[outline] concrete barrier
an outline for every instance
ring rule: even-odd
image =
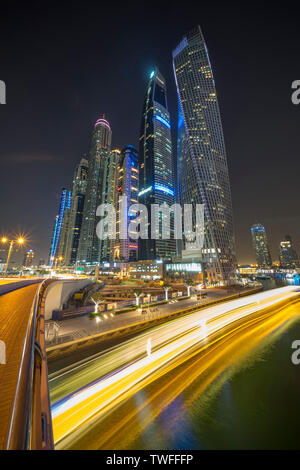
[[[53,310],[61,310],[65,302],[77,291],[85,287],[89,284],[93,282],[89,277],[85,279],[71,279],[54,281],[48,288],[46,297],[45,302],[45,319],[47,320],[52,319],[52,314]]]

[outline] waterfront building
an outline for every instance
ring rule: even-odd
[[[271,255],[270,251],[266,232],[265,227],[261,224],[256,224],[251,227],[252,242],[258,267],[271,267],[272,263]]]
[[[74,265],[76,261],[78,248],[83,216],[83,210],[87,186],[88,170],[88,162],[86,158],[82,158],[76,167],[73,179],[71,203],[69,215],[68,219],[64,225],[63,232],[65,229],[65,242],[61,249],[60,255],[64,258],[64,265],[69,266]]]
[[[291,236],[286,234],[285,239],[285,240],[280,242],[279,254],[280,260],[280,266],[284,268],[295,268],[299,266],[299,261],[298,256],[295,249],[294,248]]]
[[[77,263],[82,265],[87,264],[92,264],[97,265],[100,261],[100,251],[99,240],[96,233],[96,228],[98,221],[96,214],[97,208],[101,203],[103,188],[103,178],[106,161],[109,156],[111,149],[112,130],[109,123],[106,119],[102,118],[97,120],[94,126],[90,151],[89,156],[89,165],[86,194],[85,197],[82,222],[77,257]]]
[[[52,266],[54,265],[59,255],[59,249],[60,245],[64,219],[66,215],[70,209],[71,199],[71,191],[67,190],[68,189],[63,188],[61,194],[59,208],[59,212],[55,219],[51,243],[49,258],[49,265]]]
[[[146,207],[150,218],[152,204],[156,204],[160,205],[164,204],[173,205],[175,201],[175,191],[173,167],[173,157],[171,135],[171,122],[167,102],[166,83],[164,78],[156,67],[150,75],[143,108],[141,128],[139,143],[139,203],[144,204]],[[160,211],[158,216],[155,239],[151,233],[151,223],[149,222],[149,230],[148,239],[139,239],[139,259],[149,260],[152,259],[171,259],[176,253],[176,241],[174,238],[174,214],[172,213],[170,219],[170,237],[163,239],[162,227],[163,215]]]
[[[27,251],[24,257],[23,266],[28,268],[32,266],[33,264],[34,254],[34,250],[31,249]]]
[[[231,195],[226,153],[222,125],[213,73],[205,41],[201,29],[197,26],[185,36],[173,52],[173,66],[176,84],[178,100],[178,131],[177,154],[178,188],[178,197],[181,205],[192,204],[194,209],[191,222],[192,230],[184,233],[185,237],[182,243],[182,261],[204,263],[208,281],[229,284],[235,281],[236,260]],[[204,238],[203,248],[187,248],[186,242],[192,240],[193,234],[197,228],[202,231]],[[204,210],[204,227],[197,227],[195,204],[203,204]]]
[[[139,169],[138,152],[133,146],[128,145],[122,150],[117,167],[116,194],[115,204],[116,210],[116,238],[114,244],[114,250],[113,257],[115,261],[132,261],[138,259],[138,245],[141,239],[136,239],[130,230],[129,224],[132,219],[137,217],[137,212],[129,208],[138,202],[139,180]],[[119,205],[119,199],[125,197],[126,204]],[[125,230],[127,237],[120,237],[122,230]],[[120,226],[122,222],[123,227]]]
[[[108,154],[103,167],[103,179],[101,200],[101,204],[111,204],[115,209],[116,201],[117,177],[118,164],[120,157],[120,153],[121,153],[119,149],[114,149]],[[101,263],[108,262],[113,260],[114,252],[114,244],[115,240],[108,237],[99,241],[100,256],[99,260]],[[108,232],[110,228],[106,222],[104,225],[104,232]]]

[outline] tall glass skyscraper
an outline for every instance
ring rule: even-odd
[[[121,153],[119,149],[115,149],[110,152],[105,160],[105,163],[103,167],[103,179],[101,201],[102,204],[115,204],[116,189],[117,181],[117,169],[119,158]],[[113,257],[114,245],[114,240],[108,238],[102,239],[104,240],[99,240],[100,251],[100,255],[99,262],[105,262],[112,261]],[[109,231],[108,223],[104,225],[104,231],[107,232]]]
[[[104,168],[107,159],[110,153],[112,133],[108,121],[103,118],[96,120],[94,127],[89,157],[89,166],[86,195],[84,205],[83,216],[77,256],[77,262],[80,264],[97,264],[100,260],[100,249],[99,240],[96,233],[96,227],[97,223],[96,212],[98,206],[101,202],[102,197]]]
[[[75,264],[76,260],[78,247],[83,216],[84,203],[87,186],[88,168],[88,159],[82,158],[80,162],[76,167],[73,180],[71,203],[67,225],[63,227],[66,230],[65,239],[61,252],[61,256],[63,256],[65,265],[71,265]]]
[[[55,259],[58,257],[63,225],[66,214],[70,209],[71,201],[71,191],[64,188],[62,188],[59,207],[59,212],[56,217],[53,232],[50,250],[49,259],[49,265],[51,266],[55,263]]]
[[[281,267],[286,268],[295,268],[299,266],[299,261],[297,253],[294,247],[292,239],[290,235],[286,235],[285,240],[280,242],[279,253],[280,263]]]
[[[167,104],[166,85],[165,80],[157,68],[151,72],[147,90],[143,110],[139,146],[139,165],[140,169],[139,184],[139,203],[143,204],[147,207],[149,219],[151,214],[151,204],[161,204],[166,203],[170,206],[175,202],[174,193],[174,186],[172,152],[171,131],[170,116]],[[171,239],[162,239],[162,213],[159,214],[158,233],[157,239],[153,239],[150,232],[151,226],[149,222],[149,234],[148,239],[139,239],[139,259],[170,259],[176,252],[176,242],[174,239],[174,219],[172,214],[170,223]]]
[[[139,179],[139,166],[137,150],[132,145],[128,145],[122,150],[117,167],[117,183],[115,195],[116,219],[116,238],[114,242],[114,261],[136,261],[138,258],[138,248],[139,240],[132,238],[129,228],[130,221],[132,218],[136,218],[136,211],[129,208],[133,205],[138,203]],[[121,221],[125,229],[126,226],[127,237],[123,240],[120,236],[121,229]],[[126,198],[126,204],[120,205],[118,204],[121,197]]]
[[[177,154],[178,188],[180,203],[200,204],[204,204],[204,243],[203,248],[198,250],[186,249],[183,240],[182,255],[183,260],[204,262],[209,281],[230,283],[234,280],[236,264],[231,195],[223,132],[214,79],[206,45],[200,27],[198,26],[185,36],[173,52],[173,65],[178,97],[178,141]],[[196,224],[193,217],[193,231]]]
[[[262,224],[254,224],[251,228],[252,241],[257,263],[259,267],[269,267],[272,265],[272,261],[269,246],[265,228]]]

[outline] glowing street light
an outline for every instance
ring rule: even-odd
[[[6,275],[10,259],[14,244],[16,243],[20,245],[22,245],[25,243],[25,239],[23,237],[19,237],[15,240],[9,240],[6,236],[2,237],[1,242],[5,244],[5,243],[9,243],[9,248],[6,262],[4,274],[3,276],[5,277]]]

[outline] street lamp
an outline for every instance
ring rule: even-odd
[[[55,258],[54,257],[52,258],[56,260],[55,261],[54,269],[56,269],[57,265],[57,262],[60,261],[60,262],[64,259],[62,258],[64,257],[60,256]]]
[[[23,237],[19,237],[15,240],[10,240],[6,237],[2,237],[1,241],[3,244],[8,243],[9,243],[9,248],[6,262],[4,274],[3,276],[5,277],[6,275],[10,259],[14,244],[16,243],[20,245],[22,245],[25,243],[25,239]]]

